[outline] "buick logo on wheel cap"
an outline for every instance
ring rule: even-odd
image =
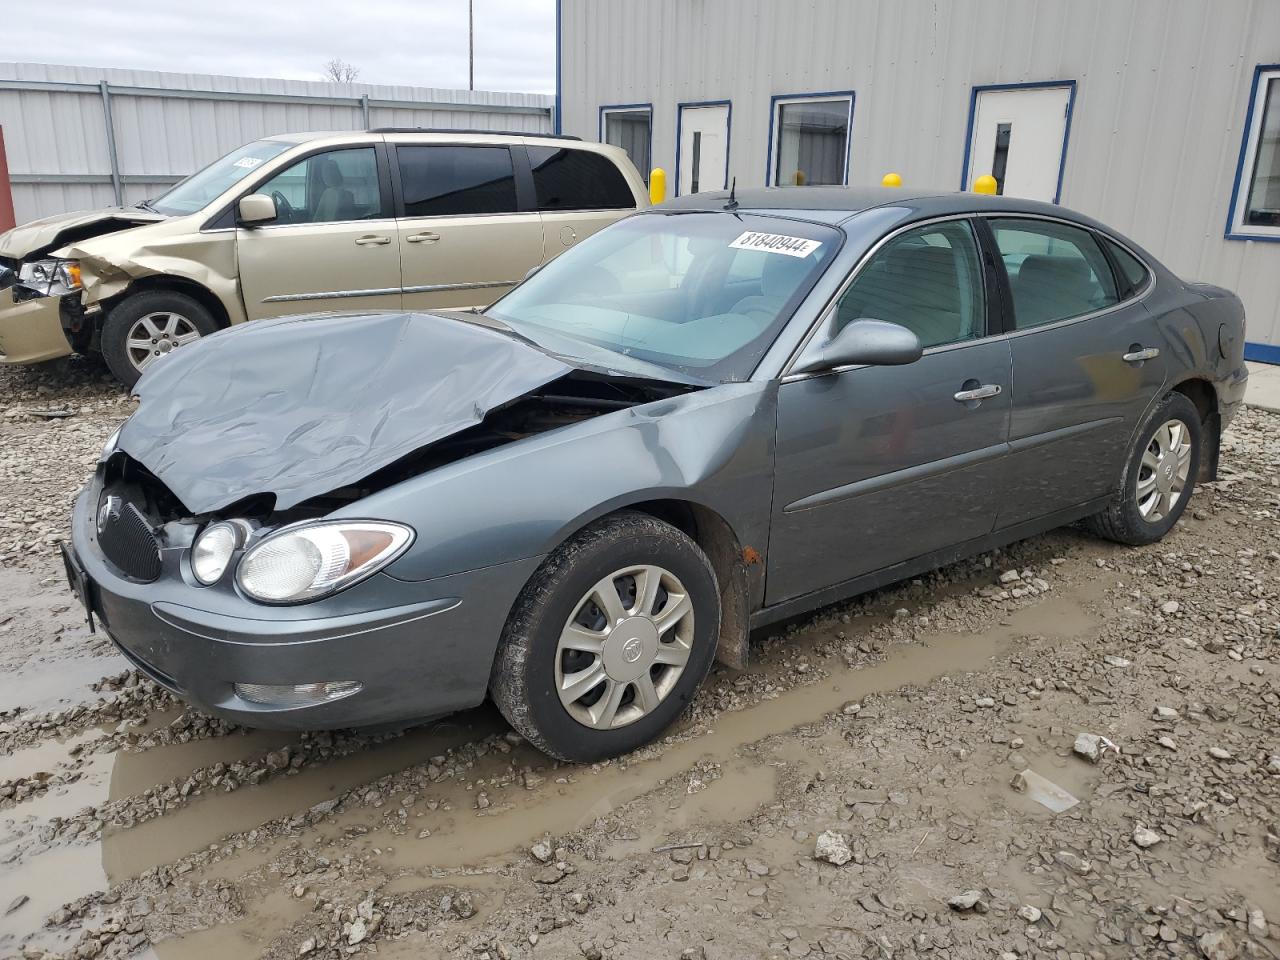
[[[625,642],[622,647],[622,655],[624,660],[628,663],[634,663],[639,660],[643,652],[643,646],[642,642],[639,638],[633,637]]]

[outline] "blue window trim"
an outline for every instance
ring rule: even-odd
[[[1246,342],[1244,349],[1244,359],[1249,361],[1273,364],[1280,364],[1280,345],[1268,344],[1256,342]]]
[[[775,94],[770,99],[770,113],[768,131],[765,186],[775,186],[772,157],[774,152],[776,119],[779,111],[779,103],[783,101],[790,102],[821,99],[849,99],[849,116],[844,169],[843,184],[848,186],[851,168],[851,152],[856,100],[856,93],[853,89],[812,93]]]
[[[1066,168],[1066,162],[1071,131],[1077,87],[1077,81],[1073,79],[1064,80],[978,85],[972,86],[966,131],[960,188],[961,192],[969,190],[970,163],[978,97],[982,92],[1017,90],[1067,88],[1069,93],[1058,178],[1053,203],[1060,203]]]
[[[1247,158],[1248,146],[1253,125],[1255,109],[1258,105],[1260,86],[1264,73],[1280,71],[1280,64],[1259,64],[1255,68],[1251,85],[1235,176],[1230,201],[1224,238],[1228,240],[1249,240],[1265,242],[1280,242],[1280,235],[1272,234],[1261,234],[1238,232],[1235,225],[1236,215]]]
[[[605,115],[609,112],[638,112],[642,110],[647,111],[649,118],[649,124],[650,128],[646,161],[646,168],[640,171],[643,180],[647,186],[653,165],[652,159],[654,120],[654,109],[653,102],[647,103],[609,104],[599,106],[598,131],[598,141],[605,144]]]
[[[726,154],[724,182],[726,190],[730,183],[729,171],[730,167],[732,119],[732,102],[728,98],[718,100],[686,101],[677,103],[677,121],[675,151],[675,176],[672,194],[673,198],[680,195],[681,145],[683,112],[687,108],[722,106],[727,107],[726,124]]]

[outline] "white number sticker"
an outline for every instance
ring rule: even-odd
[[[259,158],[251,157],[243,157],[234,162],[233,166],[240,168],[252,169],[259,165],[263,161]]]
[[[755,250],[801,258],[806,257],[822,246],[822,242],[795,236],[781,235],[748,231],[741,234],[729,246],[734,249]]]

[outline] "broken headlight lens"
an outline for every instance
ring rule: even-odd
[[[227,569],[236,550],[243,546],[249,530],[246,522],[233,520],[211,524],[195,539],[191,551],[191,566],[193,575],[202,584],[208,586],[220,581]]]
[[[18,280],[20,285],[41,296],[61,296],[78,291],[82,288],[80,263],[72,260],[46,259],[21,265]]]
[[[236,582],[250,598],[269,603],[287,603],[311,600],[333,593],[370,575],[400,555],[413,540],[413,530],[407,526],[383,521],[325,521],[286,528],[265,538],[248,551],[238,565]]]

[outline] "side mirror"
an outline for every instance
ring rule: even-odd
[[[917,335],[901,325],[869,318],[860,318],[844,326],[832,339],[819,346],[810,345],[791,369],[791,373],[806,373],[830,371],[841,367],[857,365],[902,365],[912,363],[921,358],[923,347]]]
[[[264,194],[253,194],[241,198],[238,203],[239,222],[246,225],[258,225],[268,223],[276,220],[278,216],[275,202],[271,197]]]

